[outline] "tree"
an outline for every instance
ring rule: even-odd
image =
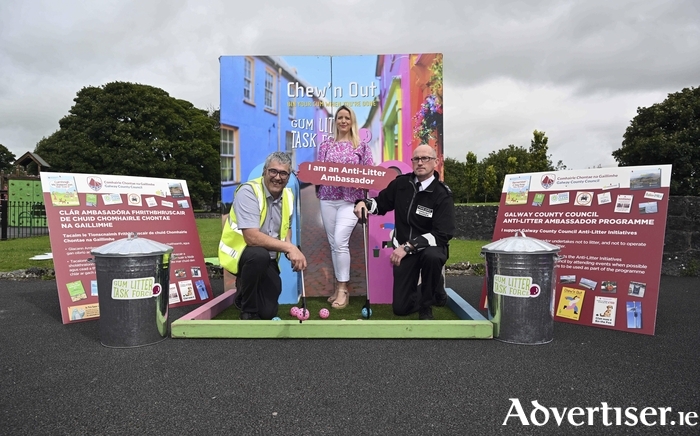
[[[513,156],[511,156],[507,158],[506,167],[506,174],[514,174],[518,172],[517,170],[518,166],[517,158]]]
[[[35,151],[51,165],[53,170],[61,172],[79,172],[183,179],[187,181],[190,194],[195,207],[211,203],[220,184],[219,153],[219,136],[215,119],[205,111],[194,107],[190,102],[172,97],[162,89],[145,85],[122,82],[113,82],[99,87],[86,87],[80,90],[68,115],[59,120],[60,129],[37,144]]]
[[[466,202],[469,203],[470,198],[473,198],[476,192],[478,185],[478,178],[479,168],[477,162],[477,158],[476,154],[472,152],[468,152],[466,156],[466,160],[465,177],[467,195]]]
[[[462,203],[467,202],[467,190],[465,185],[459,176],[464,173],[464,163],[462,163],[453,158],[444,158],[444,182],[449,187],[452,192],[453,199],[455,203]]]
[[[529,150],[528,169],[529,172],[541,172],[550,171],[554,169],[552,165],[551,156],[547,154],[548,150],[548,138],[543,131],[534,130]]]
[[[700,88],[690,87],[676,93],[671,93],[664,101],[645,108],[637,108],[637,114],[625,131],[621,148],[611,153],[620,166],[673,164],[670,191],[671,195],[685,195],[696,196],[700,195],[700,183],[697,178],[700,167]]]
[[[458,170],[458,161],[445,166],[445,180],[456,180],[460,185],[464,185],[467,202],[473,197],[496,200],[500,200],[500,189],[503,185],[506,174],[516,174],[521,173],[566,170],[566,165],[560,160],[555,168],[552,164],[551,157],[548,153],[548,139],[544,132],[535,129],[529,150],[512,144],[505,148],[492,152],[478,163],[476,155],[471,152],[467,152],[464,168],[465,180],[459,179],[450,172]]]
[[[497,177],[495,167],[492,165],[488,165],[485,169],[483,184],[484,188],[484,202],[487,202],[488,195],[492,193],[497,185]]]
[[[4,171],[7,173],[11,171],[13,167],[13,163],[16,161],[16,156],[8,149],[4,145],[0,144],[0,171]]]
[[[210,108],[207,112],[209,117],[213,123],[216,133],[216,137],[219,138],[215,146],[217,156],[220,152],[220,142],[221,132],[220,109],[216,109]],[[219,210],[219,201],[221,198],[221,178],[220,172],[216,179],[215,185],[213,186],[214,190],[211,200],[210,211]],[[217,164],[220,169],[220,160]],[[216,159],[220,159],[218,155]]]
[[[522,147],[517,147],[511,144],[506,148],[491,152],[480,162],[484,172],[489,166],[493,167],[495,178],[494,185],[502,186],[506,174],[511,174],[528,172],[527,164],[528,160],[528,151]],[[485,196],[491,196],[492,187],[490,191],[484,187],[485,191]]]

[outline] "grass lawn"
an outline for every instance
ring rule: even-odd
[[[28,259],[33,256],[51,252],[49,236],[38,236],[36,237],[11,239],[4,241],[0,241],[0,271],[6,272],[22,269],[26,269],[30,267],[53,268],[53,260],[47,260],[36,261]]]
[[[54,267],[52,260],[35,261],[28,258],[51,251],[49,236],[36,236],[38,237],[12,239],[0,242],[0,271],[6,272],[33,267],[48,268]],[[217,257],[218,253],[218,245],[221,232],[221,220],[217,218],[195,219],[202,246],[204,258]],[[484,259],[480,255],[481,247],[491,241],[465,240],[451,240],[450,245],[450,257],[447,264],[466,262],[477,264],[484,263]]]
[[[213,219],[196,219],[196,223],[204,256],[205,258],[218,256],[218,248],[222,230],[222,223],[220,219],[215,218]]]

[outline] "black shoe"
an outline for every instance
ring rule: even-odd
[[[259,315],[256,313],[241,312],[239,319],[242,320],[259,320],[261,319]]]
[[[419,311],[419,320],[434,320],[434,319],[431,306],[426,308],[421,308]]]
[[[240,311],[242,310],[242,294],[238,289],[235,294],[233,305]]]
[[[446,306],[447,302],[447,294],[444,292],[440,293],[436,293],[434,296],[434,305],[439,307],[443,307]]]

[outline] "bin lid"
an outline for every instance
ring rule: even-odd
[[[173,251],[173,247],[145,238],[141,238],[135,233],[131,233],[127,238],[116,240],[91,250],[91,254],[97,256],[111,257],[134,256],[139,256],[158,255],[168,253]]]
[[[482,253],[501,253],[524,254],[532,254],[555,253],[561,250],[561,247],[549,243],[532,237],[527,237],[523,231],[516,231],[515,236],[500,239],[482,247]]]

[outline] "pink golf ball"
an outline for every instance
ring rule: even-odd
[[[325,319],[326,319],[330,316],[330,312],[328,309],[324,308],[322,308],[319,312],[319,314],[320,318]]]
[[[296,318],[300,311],[300,308],[295,306],[290,309],[290,315]]]
[[[308,320],[310,315],[308,309],[299,309],[299,310],[296,316],[300,321]]]

